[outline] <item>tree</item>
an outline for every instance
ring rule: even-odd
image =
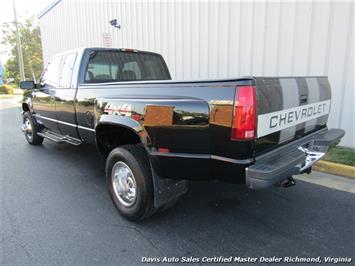
[[[31,80],[39,78],[43,69],[42,52],[41,39],[40,34],[40,30],[38,26],[34,24],[34,18],[29,18],[31,19],[26,19],[25,23],[19,23],[19,33],[21,37],[21,41],[22,45],[25,76],[26,78]],[[16,36],[15,25],[12,23],[3,23],[2,26],[3,39],[1,41],[2,44],[9,47],[9,51],[10,57],[4,65],[5,69],[4,78],[15,78],[15,83],[19,83],[20,78],[18,66],[18,54],[16,46]]]

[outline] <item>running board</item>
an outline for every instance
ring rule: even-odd
[[[66,143],[68,143],[77,146],[83,143],[79,140],[75,138],[71,137],[67,135],[63,135],[47,130],[44,131],[38,132],[37,135],[57,143],[61,144],[65,142]]]

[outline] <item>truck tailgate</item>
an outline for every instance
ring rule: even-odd
[[[328,116],[330,109],[330,100],[331,96],[330,87],[327,77],[255,77],[256,86],[257,106],[258,119],[256,149],[256,155],[261,154],[281,145],[302,137],[320,129],[326,127]]]

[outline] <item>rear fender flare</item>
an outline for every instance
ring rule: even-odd
[[[151,142],[149,137],[146,131],[142,125],[138,122],[129,117],[121,116],[110,114],[102,114],[96,124],[95,128],[96,132],[98,128],[103,125],[109,125],[122,127],[127,129],[131,131],[138,136],[140,140],[146,149]],[[97,138],[97,133],[96,136]]]

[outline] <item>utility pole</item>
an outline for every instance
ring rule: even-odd
[[[21,39],[18,28],[18,24],[16,10],[15,0],[13,0],[13,7],[16,31],[16,43],[18,54],[18,60],[20,77],[20,81],[24,81],[25,79],[24,66],[22,50]]]

